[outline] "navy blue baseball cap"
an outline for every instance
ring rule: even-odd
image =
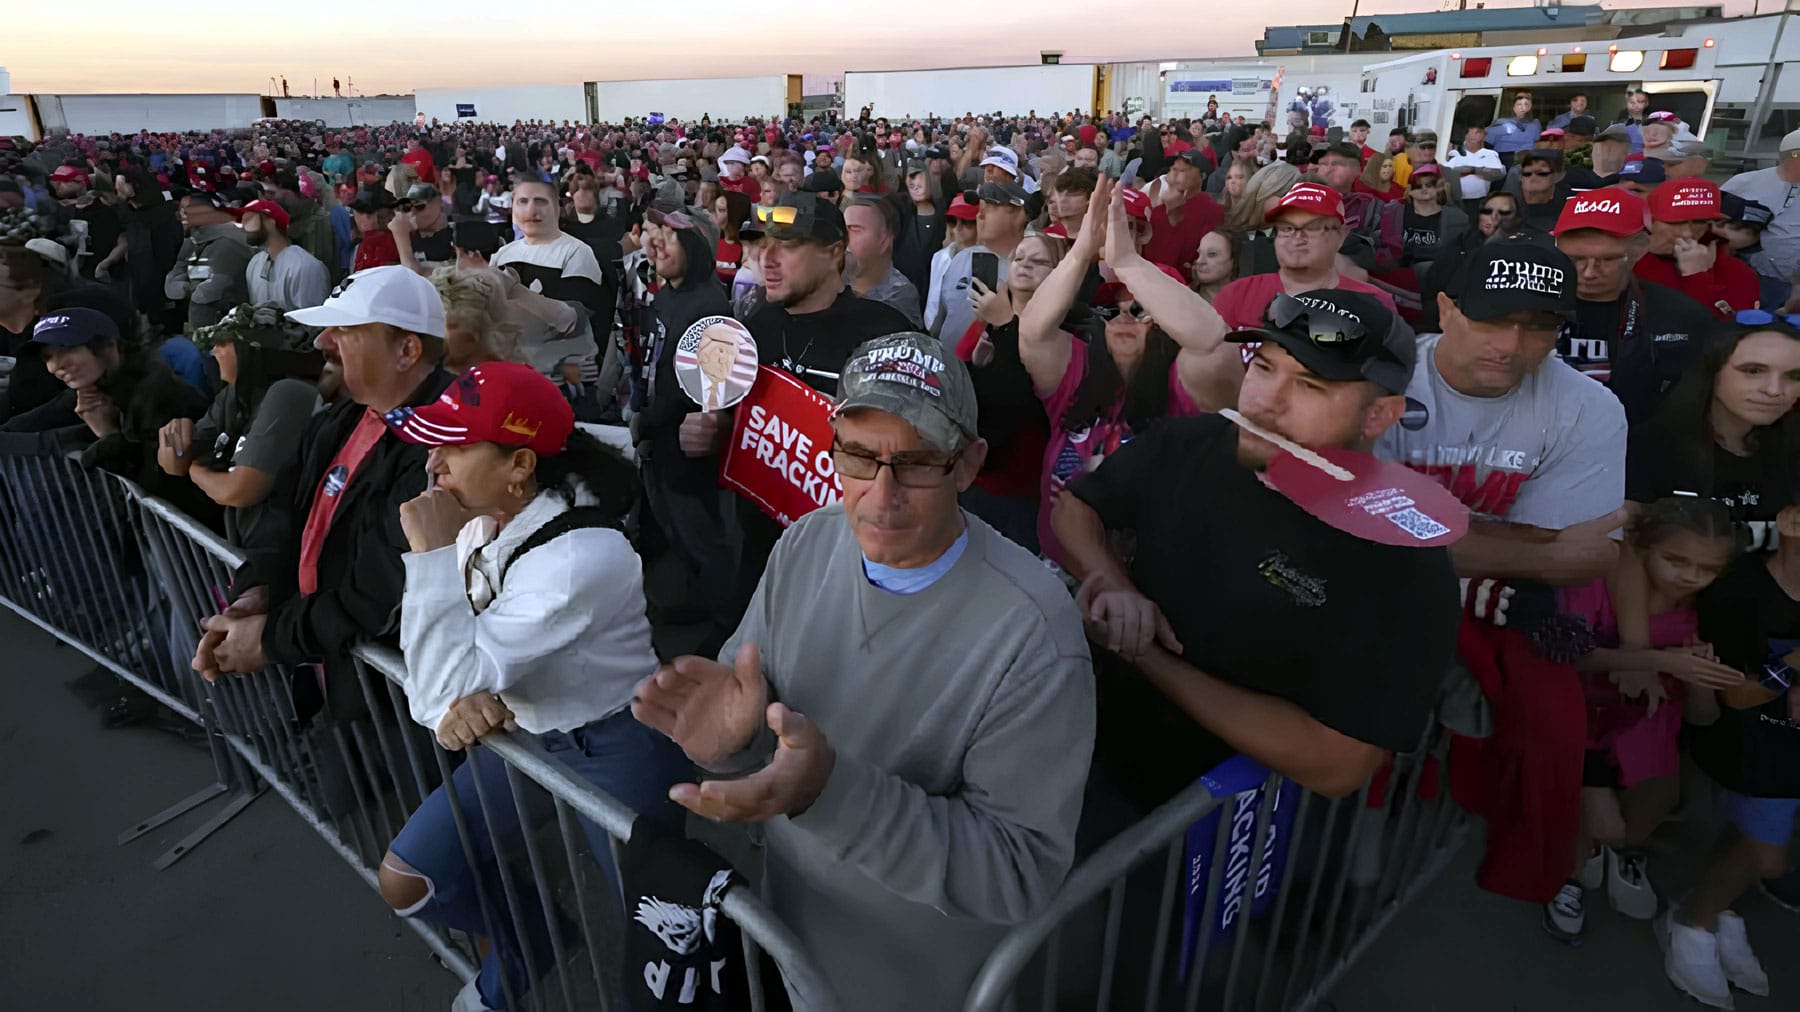
[[[119,339],[119,331],[114,321],[106,314],[94,309],[82,307],[70,307],[48,313],[37,321],[33,329],[31,343],[65,348],[82,346],[97,341],[115,345]]]

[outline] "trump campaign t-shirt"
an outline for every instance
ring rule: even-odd
[[[1618,510],[1624,501],[1626,430],[1624,409],[1609,390],[1555,358],[1548,359],[1509,393],[1500,397],[1474,397],[1453,389],[1437,369],[1436,352],[1441,335],[1429,334],[1418,338],[1417,362],[1406,395],[1424,409],[1389,428],[1376,445],[1375,456],[1399,462],[1436,479],[1480,518],[1556,530]]]

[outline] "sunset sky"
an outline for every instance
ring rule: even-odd
[[[422,7],[354,6],[328,14],[320,7],[303,26],[303,5],[283,5],[267,16],[250,12],[242,2],[195,0],[159,12],[138,0],[84,0],[76,23],[68,9],[45,3],[22,4],[8,15],[7,42],[0,55],[16,93],[105,92],[267,92],[271,76],[285,75],[294,94],[329,93],[334,74],[366,95],[461,83],[517,84],[616,79],[727,76],[801,72],[811,87],[844,71],[1036,63],[1042,49],[1063,49],[1065,63],[1249,55],[1265,24],[1332,23],[1349,14],[1350,3],[1294,0],[1280,4],[1139,0],[1127,8],[1105,0],[1041,0],[986,10],[857,0],[793,0],[763,6],[734,0],[679,0],[679,17],[666,4],[541,0],[515,8],[491,2],[448,0]],[[1370,0],[1364,13],[1439,10],[1444,0]],[[1634,0],[1606,7],[1684,6],[1683,0]],[[1752,0],[1722,0],[1727,15],[1751,13]],[[1528,6],[1516,0],[1497,0],[1488,6]],[[1781,0],[1761,0],[1764,10],[1778,10]],[[969,11],[959,27],[951,11]]]

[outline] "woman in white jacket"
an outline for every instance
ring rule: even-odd
[[[436,486],[402,506],[400,520],[409,544],[400,638],[407,663],[405,690],[411,714],[448,749],[467,749],[496,728],[520,732],[515,739],[539,748],[644,816],[679,822],[667,790],[692,775],[684,755],[668,739],[636,722],[629,709],[634,684],[655,670],[639,559],[618,526],[637,496],[636,470],[614,451],[574,427],[572,408],[553,383],[527,364],[489,361],[470,368],[432,405],[390,413],[387,420],[403,439],[434,446],[428,461]],[[425,800],[394,839],[378,873],[382,895],[397,912],[481,936],[491,933],[476,896],[503,897],[493,839],[516,841],[523,831],[502,761],[487,749],[475,749],[454,774],[455,796],[476,853],[473,869],[461,845],[448,792],[442,786]],[[528,937],[522,947],[505,911],[479,976],[458,996],[458,1010],[503,1007],[503,972],[517,995],[544,966],[526,966],[524,950],[546,963],[552,951],[533,889],[514,890]],[[587,826],[596,859],[611,866],[605,834]]]

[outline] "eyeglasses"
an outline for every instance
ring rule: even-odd
[[[1284,330],[1301,318],[1305,318],[1310,339],[1315,345],[1330,346],[1349,344],[1362,340],[1368,332],[1362,322],[1326,306],[1309,304],[1284,293],[1276,298],[1269,308],[1268,319],[1275,328]]]
[[[1509,209],[1504,208],[1497,206],[1485,206],[1480,209],[1481,216],[1502,216],[1514,213]]]
[[[1735,323],[1752,326],[1763,326],[1779,322],[1800,330],[1800,314],[1774,314],[1762,309],[1739,310],[1734,316]]]
[[[1125,306],[1106,306],[1096,307],[1095,312],[1101,319],[1110,321],[1123,315],[1136,322],[1143,322],[1149,318],[1149,313],[1140,303],[1135,300]]]
[[[961,450],[944,461],[921,461],[905,458],[884,460],[876,456],[853,452],[834,442],[832,450],[834,465],[839,475],[857,480],[874,481],[883,467],[889,468],[895,481],[901,486],[911,488],[934,488],[942,484],[943,478],[953,470],[961,455]]]
[[[1274,230],[1275,234],[1278,238],[1293,238],[1301,235],[1315,239],[1340,231],[1342,226],[1338,223],[1320,221],[1311,223],[1303,226],[1285,225],[1277,225]]]
[[[1579,271],[1585,271],[1591,268],[1614,268],[1633,259],[1630,254],[1619,254],[1606,256],[1571,256],[1571,260]]]
[[[1544,170],[1521,171],[1520,175],[1523,177],[1546,177],[1555,174],[1550,170],[1546,169]]]

